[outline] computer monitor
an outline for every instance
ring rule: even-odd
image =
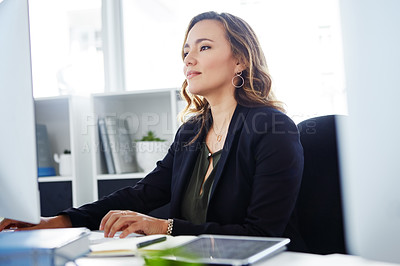
[[[1,116],[0,143],[0,217],[8,218],[33,223],[40,223],[40,203],[38,186],[34,108],[32,85],[28,6],[27,0],[0,0],[0,112]]]
[[[347,246],[350,253],[372,259],[400,263],[400,126],[400,17],[398,13],[400,9],[400,0],[341,0],[340,5],[347,94],[349,115],[347,120],[339,121],[338,127],[339,141],[339,150],[344,201],[344,216]]]

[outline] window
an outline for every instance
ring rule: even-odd
[[[179,88],[184,80],[181,48],[186,27],[192,17],[205,11],[229,12],[245,19],[254,29],[263,48],[273,80],[273,87],[279,99],[287,105],[288,115],[298,122],[312,116],[347,113],[341,45],[341,36],[339,19],[338,0],[287,0],[283,1],[263,0],[204,0],[200,2],[193,0],[120,0],[122,4],[122,45],[107,51],[107,55],[121,53],[121,70],[109,62],[104,66],[102,32],[102,0],[79,0],[38,0],[30,2],[33,83],[35,96],[48,96],[64,94],[86,94],[105,91],[104,68],[108,69],[106,73],[118,72],[125,78],[121,84],[107,90],[136,90],[166,88]],[[112,33],[118,32],[116,28],[111,28]]]
[[[229,12],[242,18],[248,22],[256,32],[264,51],[273,80],[273,87],[279,99],[287,105],[288,114],[297,122],[313,116],[336,113],[347,113],[344,86],[344,79],[341,46],[341,38],[338,5],[337,0],[309,0],[299,1],[295,0],[275,1],[247,0],[227,0],[223,1],[205,0],[200,2],[192,0],[181,0],[177,1],[159,0],[144,1],[136,0],[123,0],[123,16],[124,34],[126,90],[134,90],[173,87],[180,87],[184,79],[182,71],[183,66],[180,53],[186,27],[192,17],[205,11]]]
[[[87,0],[83,1],[75,0],[38,0],[29,2],[30,16],[32,63],[34,97],[62,95],[67,94],[86,94],[104,91],[104,75],[101,28],[101,0]]]

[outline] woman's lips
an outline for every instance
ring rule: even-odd
[[[188,71],[186,75],[187,79],[192,79],[192,78],[201,74],[201,72],[195,71]]]

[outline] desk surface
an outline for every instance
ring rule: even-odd
[[[356,256],[336,254],[328,255],[319,255],[291,252],[283,252],[273,257],[259,262],[254,265],[259,266],[277,266],[275,265],[284,266],[322,266],[320,265],[329,266],[338,266],[336,265],[345,266],[389,266],[400,265],[400,264],[396,264],[367,260]],[[144,262],[142,258],[138,257],[115,257],[113,258],[83,258],[76,260],[76,264],[80,266],[105,266],[111,265],[115,266],[134,265],[143,265]],[[66,266],[76,265],[71,263]]]

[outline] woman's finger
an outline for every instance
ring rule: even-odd
[[[115,213],[112,213],[108,218],[105,224],[104,225],[104,236],[107,237],[113,237],[115,233],[113,234],[112,235],[110,231],[115,221],[119,218],[119,214]]]
[[[132,233],[136,233],[140,232],[145,233],[137,227],[141,226],[136,222],[131,224],[123,230],[121,234],[120,233],[120,238],[124,238],[130,234]]]
[[[5,219],[1,221],[0,224],[0,231],[5,230],[3,229],[8,229],[12,223],[16,222],[14,221],[9,219]]]
[[[15,229],[29,228],[35,225],[32,224],[23,222],[22,222],[14,220],[9,219],[5,219],[0,222],[0,231],[4,230],[5,229],[12,229],[17,228]]]
[[[111,222],[107,222],[111,225],[109,229],[109,237],[113,237],[118,231],[121,231],[130,225],[130,224],[135,222],[135,217],[134,215],[118,214],[117,214],[115,215],[116,219],[112,221],[112,225]]]
[[[122,211],[113,210],[111,211],[109,211],[102,219],[100,225],[99,230],[104,230],[105,225],[110,217],[112,216],[110,215],[114,215],[113,214],[121,212]]]
[[[112,212],[111,214],[106,222],[104,226],[104,235],[107,237],[113,237],[117,231],[118,231],[125,225],[128,220],[126,219],[129,213],[131,215],[136,213],[133,212],[123,211]]]

